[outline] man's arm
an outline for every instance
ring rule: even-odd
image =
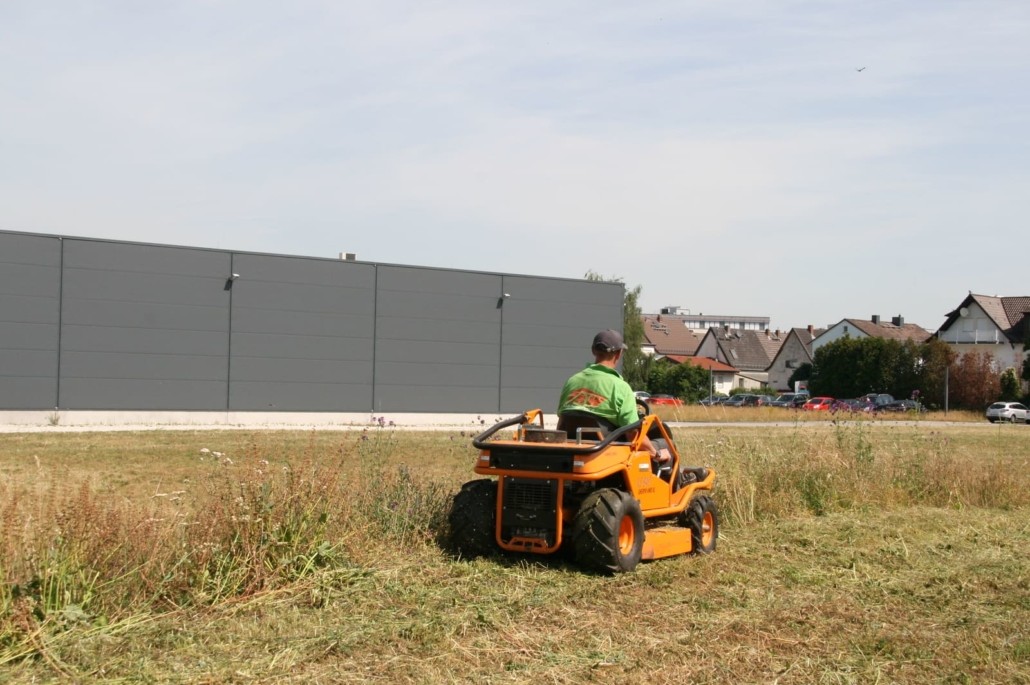
[[[651,458],[662,464],[667,461],[672,457],[668,449],[659,449],[655,447],[649,438],[645,435],[641,443],[642,448],[650,454]],[[629,432],[628,437],[630,441],[634,441],[639,433],[638,429]]]

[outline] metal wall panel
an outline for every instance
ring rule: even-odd
[[[229,406],[234,410],[368,412],[372,405],[372,385],[375,295],[375,266],[341,261],[304,258],[237,254],[233,258],[233,271],[241,276],[232,285],[232,319]]]
[[[498,406],[499,388],[501,276],[487,274],[380,265],[378,269],[374,411],[495,412]]]
[[[30,410],[51,409],[57,406],[60,305],[60,276],[61,242],[59,238],[0,232],[0,410]]]
[[[229,293],[224,287],[232,267],[229,253],[194,249],[73,239],[65,239],[62,308],[60,407],[66,409],[117,410],[225,410],[228,391]]]
[[[511,296],[504,300],[503,311],[501,366],[501,413],[509,414],[537,407],[549,412],[555,411],[562,385],[568,377],[592,361],[590,345],[595,334],[606,327],[621,330],[624,293],[623,285],[514,276],[503,276],[503,289]]]
[[[0,409],[335,411],[512,413],[537,405],[551,411],[564,378],[589,361],[589,339],[601,328],[622,326],[622,285],[268,255],[0,232]]]

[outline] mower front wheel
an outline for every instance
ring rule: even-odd
[[[466,482],[454,497],[449,515],[450,540],[453,551],[462,557],[472,558],[494,554],[498,549],[495,540],[496,506],[497,500],[497,483],[489,478]]]
[[[573,524],[573,544],[577,563],[588,569],[603,573],[632,572],[640,561],[644,539],[644,520],[639,502],[627,493],[613,489],[601,489],[588,496],[579,508]]]
[[[692,550],[694,554],[709,554],[715,551],[718,535],[718,510],[713,499],[706,495],[699,495],[692,500],[682,515],[681,524],[691,530],[692,544]]]

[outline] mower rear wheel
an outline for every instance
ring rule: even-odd
[[[494,554],[498,549],[495,539],[497,488],[497,482],[488,478],[466,482],[454,497],[449,515],[450,540],[452,549],[461,557],[472,558]]]
[[[681,524],[690,529],[692,538],[692,550],[694,554],[709,554],[715,551],[718,535],[718,509],[713,499],[706,495],[699,495],[692,500],[682,515]]]
[[[577,563],[588,569],[604,573],[632,572],[640,561],[644,539],[644,520],[639,502],[627,493],[613,489],[601,489],[588,496],[581,505],[574,520],[572,539]]]

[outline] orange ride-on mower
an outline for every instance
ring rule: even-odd
[[[718,533],[718,511],[710,495],[716,475],[709,467],[684,467],[666,426],[641,401],[645,414],[638,422],[604,434],[603,429],[579,426],[571,436],[564,430],[546,430],[539,408],[498,423],[474,438],[473,443],[480,451],[474,472],[490,477],[466,482],[454,499],[449,516],[451,546],[462,557],[486,556],[500,551],[546,555],[567,551],[581,567],[597,572],[610,573],[633,571],[640,561],[688,553],[709,553],[715,550]],[[643,436],[664,440],[673,459],[658,467],[642,447]],[[498,437],[499,432],[513,426],[517,427],[510,438]],[[626,437],[639,429],[633,441]]]

